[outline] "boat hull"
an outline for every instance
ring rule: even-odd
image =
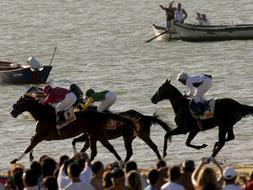
[[[187,41],[212,41],[233,40],[240,40],[253,39],[253,25],[251,24],[239,25],[223,25],[219,26],[219,25],[204,26],[189,24],[182,24],[176,23],[174,24],[176,28],[176,29],[180,36],[182,40]]]
[[[158,37],[157,36],[157,40],[167,41],[172,40],[176,40],[180,39],[180,37],[178,33],[176,32],[175,27],[171,26],[174,27],[169,31],[171,32],[167,32],[163,34]],[[166,27],[158,26],[154,24],[153,25],[153,29],[156,36],[168,30],[167,29]]]
[[[2,83],[21,84],[33,84],[46,83],[47,80],[52,68],[53,67],[49,65],[47,66],[43,66],[42,68],[38,69],[35,70],[30,67],[20,68],[15,69],[11,69],[9,68],[5,70],[1,69],[0,74],[0,82]]]

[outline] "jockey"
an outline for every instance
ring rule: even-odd
[[[49,85],[45,85],[43,88],[43,92],[48,96],[41,102],[42,105],[55,104],[56,118],[56,122],[58,123],[63,121],[59,121],[62,119],[61,117],[65,110],[66,110],[71,107],[75,103],[77,99],[76,95],[72,92],[64,88],[58,87],[53,88],[53,87]]]
[[[97,111],[102,112],[109,109],[116,100],[116,94],[108,90],[97,92],[96,92],[92,89],[90,89],[86,91],[86,96],[87,100],[85,104],[81,107],[84,109],[88,108],[93,102],[101,102],[97,110]]]
[[[205,101],[203,98],[204,94],[211,88],[212,84],[212,76],[210,75],[205,74],[193,76],[189,76],[187,73],[183,72],[180,72],[177,78],[178,82],[179,81],[189,89],[186,90],[188,90],[186,94],[188,96],[192,96],[195,103],[199,106],[201,106],[201,103]]]

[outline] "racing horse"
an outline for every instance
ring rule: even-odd
[[[156,92],[151,99],[152,103],[156,104],[163,100],[169,100],[171,104],[175,114],[175,122],[177,127],[170,131],[166,133],[164,141],[164,149],[163,154],[164,158],[167,154],[166,152],[167,148],[167,139],[174,135],[185,134],[189,133],[186,143],[187,146],[197,149],[205,148],[208,145],[204,144],[200,145],[195,145],[191,144],[191,142],[200,130],[198,122],[192,115],[190,111],[189,104],[190,99],[182,95],[180,91],[167,80],[159,88]],[[228,98],[224,98],[220,99],[215,99],[215,109],[213,117],[205,120],[201,120],[202,127],[206,130],[213,128],[218,126],[218,141],[214,143],[213,151],[210,158],[216,156],[223,147],[227,141],[233,140],[235,138],[233,130],[233,126],[244,117],[253,114],[253,106],[250,106],[241,104],[235,100]]]
[[[134,121],[137,128],[134,130],[129,130],[129,134],[117,128],[113,130],[109,129],[106,130],[106,135],[109,140],[117,138],[122,136],[124,140],[125,146],[127,153],[126,160],[129,160],[133,153],[132,148],[132,142],[136,137],[137,136],[145,142],[156,154],[159,160],[161,157],[157,147],[150,137],[150,129],[152,125],[153,124],[157,124],[159,125],[167,132],[171,130],[170,126],[168,125],[160,119],[159,119],[158,115],[154,114],[153,116],[145,115],[140,113],[135,110],[129,110],[123,112],[117,113],[121,116],[129,119]],[[92,147],[91,152],[92,158],[96,157],[97,151],[96,144],[97,140],[91,137],[89,137],[89,134],[85,133],[77,138],[73,139],[72,143],[74,152],[77,153],[76,147],[75,146],[77,142],[85,142],[84,146],[83,147],[80,152],[85,152],[90,146]]]
[[[89,135],[91,143],[91,160],[93,160],[96,155],[96,144],[92,143],[99,141],[113,153],[117,159],[121,159],[111,145],[108,145],[108,140],[122,136],[124,140],[124,144],[127,152],[125,162],[129,160],[132,155],[132,142],[137,135],[154,151],[159,159],[161,159],[161,157],[157,147],[150,137],[150,127],[151,123],[156,123],[162,126],[164,130],[169,131],[170,127],[156,116],[145,116],[143,115],[136,111],[132,110],[127,111],[120,114],[106,113],[100,113],[93,110],[82,111],[76,113],[77,120],[64,127],[59,134],[55,127],[55,114],[53,106],[43,106],[33,97],[31,97],[28,93],[22,97],[14,104],[10,113],[14,117],[16,117],[23,112],[26,111],[30,112],[36,121],[38,121],[36,128],[36,135],[31,140],[31,144],[19,158],[12,161],[13,163],[23,158],[25,154],[30,152],[30,158],[32,158],[32,150],[37,144],[43,140],[57,140],[71,138],[81,134],[85,135]],[[112,131],[111,126],[117,126]]]
[[[31,139],[30,145],[26,149],[18,158],[14,159],[11,163],[15,163],[20,160],[35,147],[39,143],[44,140],[50,141],[51,140],[60,140],[75,137],[79,135],[84,133],[88,133],[91,137],[101,142],[101,144],[107,148],[120,162],[123,162],[121,158],[114,148],[109,142],[106,135],[105,131],[108,126],[112,121],[120,128],[133,128],[134,122],[124,118],[117,114],[109,113],[103,113],[91,110],[75,112],[76,120],[67,125],[59,131],[56,128],[56,116],[54,108],[50,105],[43,105],[38,102],[40,101],[29,95],[25,94],[26,95],[21,96],[13,106],[10,112],[11,116],[15,118],[19,115],[24,112],[28,111],[37,122],[35,135]]]

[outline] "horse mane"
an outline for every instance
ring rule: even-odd
[[[24,94],[20,99],[20,101],[24,101],[29,102],[30,108],[30,109],[26,110],[33,116],[36,121],[42,119],[51,120],[55,120],[55,113],[54,108],[50,105],[42,105],[37,98],[28,94]]]

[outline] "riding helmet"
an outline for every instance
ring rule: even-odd
[[[95,95],[95,91],[92,89],[88,89],[86,92],[86,96],[89,97],[93,95],[94,93]]]
[[[45,85],[43,88],[43,93],[47,94],[52,90],[52,86],[50,85]]]
[[[183,72],[182,72],[178,74],[177,80],[187,80],[187,79],[189,76],[187,73]]]

